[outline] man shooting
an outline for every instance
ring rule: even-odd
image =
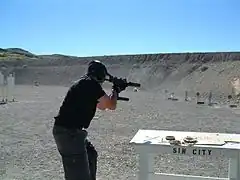
[[[54,117],[55,121],[52,132],[59,152],[62,158],[62,162],[64,170],[64,175],[66,180],[96,180],[97,162],[97,152],[92,144],[87,138],[88,133],[86,129],[88,128],[95,114],[97,108],[103,110],[107,109],[114,110],[116,109],[118,94],[122,91],[126,89],[127,85],[123,79],[116,79],[113,83],[111,95],[106,94],[102,87],[102,85],[106,78],[109,75],[104,64],[97,60],[89,62],[87,73],[80,78],[77,82],[72,85],[68,91],[60,108],[58,115]]]

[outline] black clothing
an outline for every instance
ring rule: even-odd
[[[68,128],[88,128],[90,124],[90,123],[94,116],[96,111],[96,107],[98,102],[98,99],[104,95],[105,93],[100,84],[95,80],[86,75],[84,75],[70,88],[61,106],[58,114],[55,118],[55,125],[62,126]]]
[[[70,88],[61,106],[58,114],[55,118],[55,123],[53,127],[53,136],[59,152],[61,156],[64,172],[64,176],[66,180],[96,180],[97,162],[97,152],[94,147],[87,138],[88,133],[85,129],[89,127],[91,121],[95,115],[97,103],[99,98],[103,96],[105,93],[100,84],[95,80],[86,75],[84,75]]]
[[[98,154],[96,150],[89,140],[87,140],[87,136],[88,134],[86,130],[79,130],[69,129],[59,126],[54,125],[52,133],[59,152],[60,153],[63,166],[65,180],[96,180],[97,166],[97,162]]]

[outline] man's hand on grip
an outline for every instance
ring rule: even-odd
[[[127,80],[125,79],[114,77],[113,80],[113,89],[117,91],[119,93],[125,90],[128,85],[127,82]]]

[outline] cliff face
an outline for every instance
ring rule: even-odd
[[[240,53],[236,52],[224,52],[222,53],[186,53],[164,54],[153,54],[131,55],[111,56],[89,57],[72,57],[60,55],[39,56],[35,56],[31,58],[23,58],[20,60],[2,61],[7,66],[12,68],[16,75],[16,84],[31,84],[35,81],[37,81],[41,84],[50,85],[62,85],[67,86],[80,77],[86,70],[86,66],[90,59],[98,59],[104,62],[108,68],[111,74],[123,77],[127,77],[129,81],[134,81],[142,84],[142,89],[149,90],[160,90],[167,89],[176,93],[183,94],[186,89],[191,93],[195,93],[197,91],[204,92],[208,92],[211,90],[216,94],[229,94],[232,90],[232,85],[231,81],[235,78],[240,78]]]

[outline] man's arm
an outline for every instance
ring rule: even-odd
[[[98,108],[102,110],[108,109],[113,110],[117,109],[116,108],[117,101],[119,93],[124,90],[125,90],[127,86],[126,79],[123,79],[115,78],[113,82],[112,91],[112,93],[108,96],[103,90],[99,91],[102,93],[97,97],[102,97],[98,99],[99,103],[97,105]]]
[[[97,108],[101,110],[109,109],[111,110],[115,110],[116,108],[117,101],[118,95],[117,91],[112,89],[112,91],[110,95],[105,94],[100,98],[98,100],[99,103],[97,104]]]

